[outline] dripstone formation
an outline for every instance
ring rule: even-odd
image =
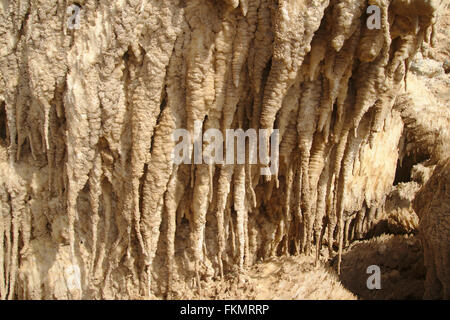
[[[322,246],[340,257],[344,242],[363,237],[380,211],[394,181],[403,127],[400,111],[393,108],[396,98],[403,90],[411,59],[422,43],[432,41],[435,16],[442,1],[410,0],[163,0],[79,0],[79,25],[70,27],[72,1],[53,0],[1,1],[0,6],[0,299],[171,298],[175,291],[201,289],[203,282],[233,272],[241,272],[260,259],[285,254],[319,253]],[[261,164],[174,164],[171,159],[174,129],[186,129],[193,134],[195,121],[203,122],[203,130],[250,129],[280,130],[279,169],[276,175],[260,176]],[[380,7],[381,29],[367,28],[368,5]]]

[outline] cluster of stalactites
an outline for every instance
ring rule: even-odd
[[[68,234],[73,263],[77,263],[78,198],[83,193],[89,194],[90,252],[85,276],[90,287],[99,291],[109,286],[115,271],[123,260],[142,295],[151,296],[153,264],[162,238],[164,243],[167,266],[167,290],[170,295],[174,276],[177,229],[185,218],[189,223],[189,241],[198,281],[206,259],[210,259],[219,276],[236,264],[241,271],[258,258],[280,253],[310,252],[315,242],[317,256],[324,241],[332,252],[335,245],[341,254],[353,217],[359,222],[351,224],[360,236],[363,216],[369,223],[374,209],[382,204],[394,177],[399,129],[398,115],[391,108],[401,87],[411,58],[420,45],[432,23],[433,6],[417,1],[408,1],[407,6],[425,6],[427,10],[405,14],[399,1],[372,1],[381,9],[381,29],[367,29],[366,3],[358,0],[331,1],[327,0],[290,1],[248,0],[218,2],[206,0],[135,1],[131,3],[86,0],[81,3],[83,15],[79,29],[69,30],[64,22],[67,16],[63,2],[44,1],[40,9],[15,0],[2,12],[0,24],[8,36],[2,39],[9,57],[0,57],[2,80],[6,84],[0,93],[7,116],[10,161],[48,167],[48,199],[63,198],[69,225]],[[195,121],[203,122],[203,129],[280,129],[280,168],[276,176],[260,177],[260,165],[174,165],[171,161],[173,129],[185,128],[193,134]],[[214,245],[206,251],[207,236],[212,229],[215,236]],[[387,159],[381,165],[377,153],[385,152]]]

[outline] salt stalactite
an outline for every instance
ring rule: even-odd
[[[239,4],[240,0],[224,0],[224,2],[231,6],[231,7],[236,8],[240,5]]]
[[[71,249],[71,254],[75,256],[75,234],[74,226],[76,215],[76,203],[78,195],[87,181],[89,172],[92,168],[95,155],[94,147],[97,142],[101,125],[98,100],[94,92],[94,87],[90,87],[87,91],[82,90],[78,93],[78,88],[86,88],[79,80],[84,78],[80,77],[81,70],[73,70],[69,76],[68,81],[68,86],[69,90],[65,102],[73,107],[66,109],[66,116],[68,120],[68,160],[67,164],[68,182],[68,197],[67,201],[69,222],[69,238]],[[94,76],[88,81],[94,83],[97,81]]]
[[[167,253],[168,266],[167,293],[169,299],[172,294],[175,262],[175,236],[177,221],[176,212],[185,193],[185,184],[187,180],[187,176],[186,167],[180,170],[178,167],[175,167],[172,174],[165,197],[165,204],[167,212],[168,225],[167,230],[167,240],[168,244]]]
[[[162,185],[156,186],[152,183],[166,184],[171,174],[167,174],[159,181],[155,181],[155,171],[159,170],[155,164],[162,163],[161,159],[153,160],[149,166],[154,172],[146,172],[142,197],[144,202],[142,214],[140,207],[140,180],[144,174],[144,167],[150,160],[149,148],[167,147],[163,144],[152,146],[151,142],[163,99],[163,89],[167,69],[177,36],[180,31],[179,24],[181,15],[178,6],[178,1],[169,1],[162,3],[154,3],[148,10],[152,12],[158,12],[144,28],[155,35],[155,39],[143,41],[142,45],[146,54],[142,62],[144,67],[136,80],[136,87],[132,96],[132,113],[131,117],[133,146],[131,150],[131,183],[126,183],[126,195],[129,199],[125,204],[124,210],[133,212],[136,233],[145,257],[145,266],[147,274],[147,295],[150,289],[150,268],[156,249],[163,204],[162,194],[151,193],[155,190],[153,186],[157,187],[160,193]],[[130,258],[131,240],[131,219],[127,218],[127,235],[128,239],[127,252],[127,257]],[[159,155],[164,158],[171,157],[161,150]],[[167,131],[161,132],[161,136],[167,135]],[[177,10],[169,10],[170,6]],[[131,213],[124,212],[127,216]],[[155,152],[155,158],[159,152]],[[171,109],[165,112],[170,113]],[[156,47],[156,51],[151,49]],[[162,23],[157,20],[161,19]]]
[[[317,262],[322,246],[340,257],[345,244],[367,233],[377,208],[381,207],[394,179],[401,125],[394,103],[403,86],[411,59],[433,27],[440,1],[370,0],[381,9],[381,29],[367,29],[366,2],[351,0],[257,0],[83,1],[79,3],[83,14],[78,28],[68,29],[66,3],[42,0],[38,8],[27,1],[13,1],[0,8],[1,49],[0,60],[0,129],[0,291],[1,299],[51,294],[55,283],[67,277],[62,264],[78,269],[81,298],[175,297],[194,274],[199,289],[205,277],[225,274],[236,266],[241,270],[255,261],[274,255],[308,252],[315,248]],[[261,164],[249,164],[249,151],[245,151],[245,164],[206,163],[197,158],[186,164],[173,164],[174,130],[183,129],[197,139],[209,129],[225,130],[238,128],[280,130],[280,163],[276,179],[260,176]],[[54,274],[45,274],[44,268],[32,276],[25,266],[38,261],[42,242],[54,245]],[[410,132],[412,127],[406,103],[399,108]],[[204,150],[214,145],[206,138],[195,146]],[[34,282],[23,279],[38,279],[40,291],[33,291]],[[428,150],[436,139],[426,135]],[[382,167],[376,153],[386,154]],[[13,183],[10,177],[20,177],[20,184]],[[376,177],[366,173],[377,171]]]
[[[391,44],[391,40],[388,17],[388,8],[389,4],[385,1],[381,1],[381,13],[383,40],[383,47],[377,59],[372,63],[368,65],[363,63],[361,68],[357,71],[369,75],[368,79],[358,90],[355,103],[357,107],[353,121],[353,128],[355,135],[360,122],[365,113],[371,108],[376,101],[376,94],[385,78],[381,72],[387,64],[389,59],[389,49]]]
[[[234,170],[234,165],[224,165],[220,170],[220,174],[218,182],[217,197],[217,209],[216,214],[218,233],[217,237],[218,245],[218,257],[219,271],[222,278],[223,278],[223,256],[225,248],[225,229],[224,231],[225,220],[224,216],[226,208],[228,196],[229,196],[231,183]]]
[[[357,54],[358,59],[363,62],[372,62],[379,54],[383,47],[384,43],[384,36],[382,31],[378,29],[374,29],[362,28],[362,33],[361,38],[358,45]]]
[[[292,86],[289,90],[283,102],[282,108],[280,110],[276,125],[279,130],[280,142],[280,149],[285,151],[280,151],[280,155],[286,162],[289,158],[289,154],[295,146],[290,144],[283,147],[283,141],[289,140],[288,139],[289,134],[293,134],[293,130],[289,132],[289,129],[295,129],[294,131],[296,132],[296,117],[298,114],[299,103],[299,99],[301,94],[300,86],[301,82],[299,80],[296,85]],[[291,123],[295,126],[292,128]],[[301,73],[298,74],[301,76]]]
[[[310,154],[313,141],[313,135],[315,131],[317,119],[316,108],[320,102],[321,82],[321,78],[313,82],[306,82],[304,85],[304,91],[299,103],[298,122],[297,128],[298,132],[298,141],[300,154],[301,180],[301,193],[302,213],[304,221],[304,227],[307,228],[307,220],[311,223],[311,201],[310,194],[309,171]],[[307,234],[306,229],[304,229],[303,238],[301,244],[302,252],[305,248],[306,244],[306,238]]]
[[[259,4],[259,0],[253,0],[249,3],[252,5],[248,8],[246,5],[243,11],[247,12],[248,9],[248,14],[244,14],[245,18],[240,16],[238,19],[237,32],[235,41],[233,45],[233,57],[232,66],[233,82],[236,88],[239,86],[240,76],[243,65],[247,57],[249,48],[255,32],[256,28],[257,16],[257,12]],[[241,8],[244,8],[244,7],[241,0]]]
[[[345,208],[344,203],[346,199],[345,198],[347,192],[346,189],[349,180],[351,176],[351,172],[353,168],[353,163],[355,160],[356,153],[359,151],[360,146],[362,142],[365,138],[369,130],[369,124],[370,120],[369,117],[365,117],[365,121],[359,126],[358,131],[356,136],[350,136],[342,162],[342,171],[339,183],[339,187],[337,207],[338,229],[338,240],[339,250],[338,269],[338,273],[340,273],[340,267],[342,251],[343,247],[344,229],[344,214]]]
[[[194,124],[197,120],[203,122],[214,99],[214,73],[213,69],[214,33],[212,29],[204,27],[213,24],[212,18],[208,12],[208,7],[206,1],[198,0],[189,3],[186,9],[186,18],[190,28],[192,29],[191,39],[187,49],[186,92],[187,129],[193,136],[194,130]]]
[[[152,151],[153,155],[148,165],[143,187],[143,196],[142,213],[141,218],[143,222],[142,226],[145,248],[147,248],[149,256],[148,264],[150,268],[156,249],[164,203],[163,198],[173,171],[173,165],[171,159],[174,144],[171,132],[180,125],[180,119],[174,119],[173,114],[177,114],[176,106],[170,101],[162,113],[160,121],[155,129],[154,140]]]
[[[94,160],[94,164],[92,169],[92,173],[89,180],[89,197],[92,213],[92,259],[90,267],[90,277],[94,277],[94,272],[95,262],[97,254],[98,226],[100,218],[99,214],[100,200],[100,196],[102,191],[101,186],[102,169],[101,156],[97,153]]]
[[[313,241],[312,237],[313,235],[313,229],[316,212],[317,197],[319,178],[324,167],[326,158],[329,151],[330,145],[326,143],[324,137],[316,134],[311,153],[309,164],[309,182],[311,202],[310,211],[310,215],[306,219],[306,252],[310,252],[310,247]]]
[[[363,230],[363,224],[366,211],[366,207],[364,205],[362,209],[358,211],[355,223],[355,229],[356,239],[360,239],[362,238]]]
[[[321,105],[319,109],[320,118],[318,124],[318,129],[323,132],[325,139],[328,139],[329,128],[326,128],[326,123],[331,117],[331,113],[333,110],[333,106],[338,96],[341,87],[347,87],[348,78],[345,78],[346,71],[352,66],[354,55],[359,38],[359,25],[346,43],[340,47],[342,48],[338,53],[334,53],[333,49],[331,49],[332,52],[328,55],[325,65],[325,72],[327,93],[322,97]]]
[[[344,0],[336,4],[333,8],[333,26],[331,27],[332,33],[332,37],[331,44],[334,49],[339,52],[343,46],[346,40],[350,38],[354,32],[358,29],[361,22],[360,18],[366,8],[366,3],[362,1],[356,0]]]
[[[291,162],[293,157],[292,155],[297,145],[297,117],[299,106],[299,98],[301,94],[300,81],[290,88],[284,101],[278,118],[276,122],[276,126],[279,130],[280,146],[280,162],[285,165],[287,169],[285,186],[286,194],[284,205],[284,215],[283,219],[286,230],[290,229],[292,217],[291,216],[291,208],[296,207],[291,204],[294,200],[295,196],[293,188],[294,183],[295,165]],[[286,243],[284,250],[288,250],[288,244]],[[288,241],[288,237],[286,236],[286,242]],[[300,72],[298,76],[302,76]]]
[[[0,226],[0,295],[1,295],[0,299],[4,300],[7,298],[8,282],[7,274],[7,269],[5,264],[8,260],[8,255],[7,250],[9,245],[7,241],[5,241],[9,235],[5,232],[9,232],[10,225],[8,219],[9,214],[10,216],[10,211],[8,199],[8,195],[6,191],[2,185],[1,195],[2,205],[1,203]]]
[[[253,87],[256,93],[263,91],[261,88],[261,81],[263,78],[263,72],[272,56],[273,31],[271,17],[271,7],[270,9],[271,1],[269,0],[261,0],[257,15],[257,24],[253,44],[249,51],[248,64],[249,72]]]
[[[245,233],[248,231],[244,229],[245,222],[248,218],[248,213],[246,208],[245,199],[246,190],[245,189],[245,165],[236,165],[234,175],[234,208],[236,212],[236,225],[238,241],[239,260],[238,265],[240,270],[242,271],[244,267],[244,258],[247,259],[249,258],[245,256],[245,237],[246,239]]]
[[[203,122],[213,105],[215,95],[214,84],[214,32],[209,28],[204,27],[213,24],[213,17],[207,12],[208,4],[203,1],[195,1],[186,8],[186,14],[190,28],[192,28],[191,42],[188,48],[187,59],[186,93],[187,128],[199,148],[203,146],[201,139]],[[203,260],[203,251],[206,216],[210,199],[210,167],[201,163],[197,168],[192,167],[193,200],[192,207],[193,214],[192,229],[192,242],[195,261],[195,270],[198,288],[200,289],[199,274],[199,267]],[[201,122],[201,127],[196,129],[194,127],[197,122]],[[195,155],[192,160],[198,165],[199,161]],[[193,154],[200,154],[194,147]]]
[[[0,247],[1,251],[0,256],[0,269],[1,273],[0,280],[0,300],[10,299],[14,299],[16,294],[16,284],[18,279],[20,258],[21,252],[20,243],[24,243],[22,248],[28,248],[30,235],[30,227],[23,228],[24,221],[30,222],[25,215],[29,213],[26,202],[27,192],[23,179],[14,173],[1,170],[0,175],[3,181],[1,188],[1,198],[2,202],[0,215],[1,217],[0,237],[1,235]]]
[[[167,88],[167,102],[165,114],[169,124],[158,138],[166,144],[166,149],[160,151],[168,151],[170,157],[172,156],[170,148],[174,148],[174,143],[172,135],[173,130],[181,128],[185,125],[185,104],[184,93],[181,89],[185,80],[185,70],[186,66],[183,57],[184,38],[178,37],[175,43],[174,50],[168,69],[168,78],[171,80]],[[167,159],[165,152],[160,152],[159,166],[162,166],[166,174],[170,174],[167,186],[167,190],[164,196],[164,209],[167,214],[168,223],[167,232],[167,249],[168,271],[167,293],[169,297],[172,293],[172,285],[174,274],[174,266],[175,236],[177,220],[176,213],[180,202],[185,192],[185,188],[183,174],[184,170],[179,170],[179,166],[173,163],[171,158]],[[186,30],[187,25],[183,24],[182,30]],[[158,190],[158,194],[162,194],[161,190]]]
[[[112,201],[111,197],[112,191],[110,185],[105,182],[102,186],[103,201],[104,223],[104,230],[103,235],[100,242],[98,252],[98,257],[94,267],[93,277],[94,276],[93,284],[97,286],[98,279],[102,277],[102,267],[106,254],[107,247],[110,242],[109,236],[110,236],[109,232],[111,227],[112,207]]]
[[[193,226],[192,235],[193,251],[194,253],[197,284],[200,289],[199,274],[199,264],[201,264],[203,260],[203,249],[206,220],[206,215],[208,208],[208,198],[210,190],[209,189],[209,174],[207,165],[199,165],[196,170],[195,183],[192,202],[193,218],[192,224]]]
[[[154,76],[146,81],[142,79],[133,93],[132,130],[132,138],[133,142],[131,162],[132,169],[132,182],[126,184],[128,187],[126,192],[129,196],[132,203],[128,203],[124,209],[128,211],[132,210],[134,214],[135,226],[142,249],[147,256],[148,249],[144,244],[141,233],[140,222],[139,195],[138,191],[139,187],[139,179],[143,174],[145,164],[147,160],[149,145],[157,117],[157,111],[161,103],[161,87],[165,74],[165,68],[169,59],[168,52],[162,51],[158,56],[149,57],[144,58],[143,63],[146,68],[146,73]],[[127,233],[130,239],[131,225],[131,218],[127,219],[129,225]],[[152,99],[150,105],[142,103],[143,101]],[[159,70],[151,74],[151,70]],[[144,99],[145,95],[150,96]],[[143,118],[142,114],[146,114]]]
[[[13,299],[15,292],[15,286],[17,278],[18,271],[19,257],[19,235],[22,216],[25,212],[24,213],[24,208],[26,192],[23,190],[17,189],[15,190],[10,190],[11,201],[12,219],[11,223],[12,229],[12,247],[10,259],[11,261],[9,271],[9,281],[8,299]]]
[[[239,0],[240,4],[241,11],[243,16],[246,16],[249,9],[249,0]],[[252,4],[256,1],[251,1],[251,0],[250,1]]]

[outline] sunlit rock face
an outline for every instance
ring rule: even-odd
[[[397,97],[404,89],[404,80],[413,56],[424,41],[428,42],[440,1],[369,1],[380,9],[378,18],[365,13],[369,3],[358,0],[235,0],[220,1],[204,0],[110,0],[67,1],[11,1],[0,1],[0,298],[50,299],[105,298],[171,298],[176,291],[197,290],[204,283],[233,271],[242,271],[260,259],[283,254],[318,253],[323,246],[340,258],[344,242],[365,233],[383,205],[394,181],[403,126],[401,112],[392,108]],[[173,164],[174,130],[183,128],[193,135],[195,121],[202,123],[203,130],[252,129],[279,130],[279,171],[271,176],[260,175],[262,164]],[[367,18],[378,19],[380,28],[368,29]]]
[[[437,165],[435,170],[429,181],[422,188],[414,201],[414,207],[420,218],[420,225],[419,229],[423,245],[424,255],[424,262],[427,269],[424,298],[429,299],[450,299],[450,273],[448,264],[450,260],[450,156]]]

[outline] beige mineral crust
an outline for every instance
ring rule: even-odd
[[[58,0],[13,0],[0,2],[0,299],[89,299],[172,298],[181,290],[201,295],[207,284],[237,272],[244,275],[257,261],[288,255],[312,255],[318,264],[323,250],[339,257],[335,269],[341,271],[343,246],[367,233],[391,191],[399,158],[404,152],[398,148],[406,130],[408,144],[417,133],[426,143],[407,152],[426,152],[431,155],[449,154],[447,145],[432,134],[425,121],[412,124],[404,119],[417,119],[407,101],[396,100],[405,90],[405,80],[415,53],[428,41],[443,1],[434,0],[256,0],[79,0],[82,15],[78,26],[69,29],[67,8],[75,2]],[[187,129],[192,135],[196,121],[225,133],[230,128],[280,130],[280,157],[278,174],[265,177],[260,174],[261,164],[173,164],[170,155],[176,143],[171,138],[175,129]],[[308,270],[317,281],[326,281],[337,293],[328,295],[324,286],[319,289],[327,298],[352,297],[326,270]],[[368,30],[366,8],[372,3],[381,9],[381,29]],[[320,297],[305,288],[291,288],[293,297]],[[449,281],[446,275],[436,275],[440,281]],[[444,297],[449,297],[448,286],[443,286]],[[438,174],[449,177],[444,168]],[[294,259],[285,266],[293,268]],[[434,214],[445,214],[444,208]]]

